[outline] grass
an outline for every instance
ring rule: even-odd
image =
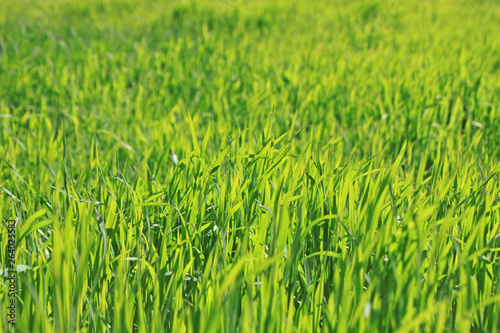
[[[283,332],[421,332],[500,331],[500,80],[500,4],[496,1],[313,1],[275,1],[161,2],[150,4],[132,0],[48,0],[0,3],[0,219],[17,218],[17,332]],[[7,226],[2,222],[0,238],[0,265],[7,267]],[[4,310],[9,299],[5,273],[0,280],[0,305]],[[13,330],[2,311],[2,331]]]

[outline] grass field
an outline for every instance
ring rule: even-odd
[[[492,0],[476,1],[240,1],[235,0],[146,2],[135,0],[24,0],[0,2],[0,272],[1,330],[14,331],[7,306],[15,299],[15,332],[413,332],[500,332],[500,2]],[[7,220],[16,219],[15,238],[16,297],[9,295],[9,244]]]

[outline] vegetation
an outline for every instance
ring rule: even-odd
[[[16,218],[17,310],[17,332],[274,332],[341,332],[500,331],[500,37],[500,3],[496,1],[297,1],[178,1],[143,2],[135,0],[27,0],[0,2],[0,230],[0,305],[4,310],[9,301],[6,273],[8,243],[6,220]],[[13,330],[2,311],[2,331]]]

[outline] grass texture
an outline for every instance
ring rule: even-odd
[[[143,2],[136,0],[25,0],[0,3],[0,220],[16,218],[17,332],[465,332],[500,332],[500,3],[496,1],[249,1],[175,1]],[[7,267],[7,227],[1,223],[0,265]],[[0,305],[5,309],[8,299],[4,268],[0,283]],[[11,329],[3,311],[0,325],[5,333]]]

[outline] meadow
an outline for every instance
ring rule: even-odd
[[[1,330],[9,332],[500,332],[500,3],[494,0],[466,1],[291,0],[142,1],[134,0],[22,0],[0,2],[0,281]],[[15,218],[16,297],[9,296],[7,220]],[[16,303],[15,327],[9,324],[6,308],[13,298]]]

